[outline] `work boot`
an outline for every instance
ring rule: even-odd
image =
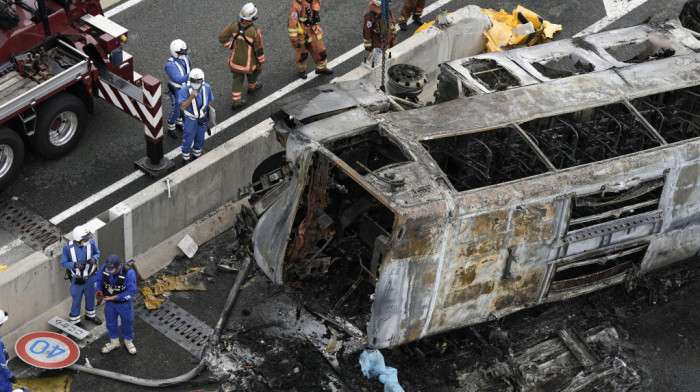
[[[237,110],[243,107],[247,102],[245,98],[244,98],[239,101],[233,103],[231,107],[232,110]]]
[[[400,22],[399,21],[398,26],[401,31],[407,31],[407,24],[404,22]]]
[[[307,75],[306,75],[305,71],[300,71],[298,74],[298,75],[300,79],[305,79],[303,80],[307,79]]]
[[[183,167],[187,165],[189,162],[190,164],[190,159],[183,159],[182,167],[183,165]]]
[[[136,354],[137,351],[135,346],[134,345],[132,340],[130,340],[124,339],[125,345],[129,353],[133,355]]]
[[[85,317],[86,320],[91,322],[95,324],[96,325],[100,325],[103,323],[101,319],[97,317]]]
[[[247,91],[249,95],[250,94],[262,88],[264,82],[258,81],[255,87],[251,88],[250,87]]]
[[[412,17],[413,21],[419,26],[422,26],[424,23],[420,15],[418,15],[414,14]]]
[[[174,129],[168,129],[168,135],[172,138],[176,139],[180,137],[179,136]]]
[[[114,339],[110,339],[110,340],[101,350],[102,354],[106,354],[112,351],[120,346],[120,342],[118,338]]]
[[[316,74],[325,75],[332,75],[334,72],[330,69],[327,68],[323,70],[316,70],[315,72]]]

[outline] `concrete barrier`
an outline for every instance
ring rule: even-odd
[[[254,169],[264,160],[282,150],[272,130],[273,121],[267,120],[225,143],[184,167],[118,204],[86,223],[93,231],[104,260],[107,255],[114,253],[126,261],[133,259],[140,278],[146,278],[168,265],[176,255],[183,254],[176,245],[186,233],[200,245],[232,226],[243,201],[236,201],[238,189],[251,182]],[[10,353],[14,357],[14,344],[23,334],[51,328],[45,323],[55,315],[68,316],[70,308],[69,283],[63,279],[65,270],[60,266],[61,248],[70,237],[43,252],[36,252],[11,266],[0,274],[0,296],[4,309],[10,313],[10,319],[2,328],[3,340]],[[452,26],[446,29],[432,27],[393,48],[388,65],[403,62],[416,65],[427,70],[436,69],[439,63],[477,53],[484,48],[482,32],[491,22],[475,6],[469,6],[449,16]],[[381,68],[371,69],[361,66],[336,80],[371,78],[379,84]]]
[[[109,253],[117,254],[124,260],[134,260],[139,276],[145,278],[168,265],[175,256],[183,253],[176,247],[179,240],[187,233],[200,245],[232,226],[244,200],[237,201],[237,190],[251,182],[254,169],[265,159],[281,150],[272,130],[272,120],[267,120],[209,152],[188,165],[120,203],[87,223],[94,234],[104,260]],[[71,238],[67,238],[43,252],[35,252],[0,273],[0,293],[3,309],[10,313],[10,318],[2,327],[3,341],[14,358],[14,343],[26,333],[49,329],[47,321],[56,314],[68,318],[70,307],[69,281],[63,279],[65,269],[60,266],[62,246]]]

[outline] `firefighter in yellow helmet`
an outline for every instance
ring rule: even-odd
[[[288,35],[296,52],[296,64],[300,78],[306,79],[306,65],[309,52],[310,52],[316,68],[315,72],[318,74],[328,75],[333,74],[333,71],[327,68],[327,55],[326,48],[323,42],[323,32],[319,24],[320,20],[320,9],[322,0],[293,0],[290,9],[288,23]]]
[[[257,80],[265,60],[263,44],[260,30],[253,27],[253,21],[257,19],[257,9],[253,3],[246,3],[242,8],[239,14],[239,21],[230,24],[219,33],[219,42],[232,51],[230,55],[228,64],[233,74],[232,91],[232,109],[236,110],[246,104],[246,100],[242,98],[243,82],[247,78],[247,91],[249,95],[261,88],[263,84]]]

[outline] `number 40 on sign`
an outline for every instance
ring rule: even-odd
[[[33,366],[46,369],[56,369],[69,366],[76,362],[80,354],[79,348],[75,342],[65,336],[51,332],[35,332],[23,336],[15,343],[15,349],[17,356],[25,362]]]

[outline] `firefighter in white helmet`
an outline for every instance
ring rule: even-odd
[[[71,323],[76,324],[80,322],[81,318],[82,298],[85,297],[85,318],[98,326],[103,322],[95,315],[95,274],[98,268],[98,261],[100,256],[100,252],[97,246],[90,230],[83,226],[78,226],[72,232],[73,240],[64,245],[61,258],[61,266],[65,268],[69,271],[71,280],[70,291],[72,298],[72,303],[70,315],[70,319]]]
[[[253,21],[257,19],[257,9],[253,3],[247,3],[242,8],[239,14],[239,21],[231,23],[219,33],[219,42],[232,51],[229,57],[228,64],[233,74],[232,91],[232,109],[236,110],[244,106],[246,102],[242,95],[244,81],[247,77],[247,89],[248,95],[260,89],[263,84],[257,80],[265,60],[263,44],[260,30],[254,27]]]
[[[204,74],[201,69],[195,68],[190,73],[190,77],[187,83],[180,91],[178,98],[179,105],[185,116],[183,131],[183,138],[181,147],[183,164],[189,163],[191,157],[195,159],[201,156],[204,143],[204,135],[208,128],[211,106],[214,97],[209,84],[204,82]]]
[[[165,67],[165,71],[169,79],[167,85],[171,106],[170,112],[167,119],[167,130],[170,137],[177,138],[176,127],[182,132],[182,125],[183,121],[181,111],[177,102],[180,89],[185,85],[188,80],[192,65],[189,56],[189,50],[186,43],[183,40],[177,39],[170,43],[170,50],[171,56],[166,63]]]

